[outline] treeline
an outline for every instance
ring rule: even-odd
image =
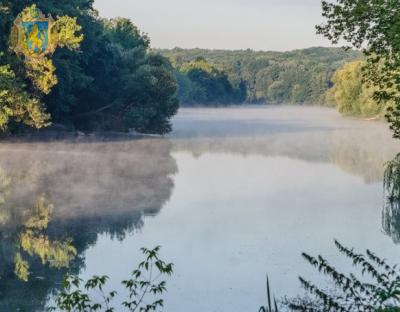
[[[340,48],[312,48],[287,52],[257,52],[250,50],[237,51],[193,49],[189,50],[177,48],[170,50],[157,50],[163,55],[169,58],[175,68],[175,73],[178,83],[178,97],[182,105],[199,104],[206,105],[242,103],[292,104],[314,104],[335,106],[342,115],[371,118],[382,118],[391,102],[382,105],[375,98],[376,88],[368,86],[363,80],[363,70],[366,64],[361,53],[353,50],[346,51]]]
[[[348,51],[338,48],[318,48],[313,48],[288,52],[269,52],[246,50],[237,51],[193,49],[188,50],[177,48],[170,50],[156,50],[163,55],[169,58],[176,69],[178,74],[178,95],[183,105],[195,102],[201,104],[201,97],[195,96],[196,92],[192,92],[192,86],[186,78],[192,79],[187,74],[187,68],[194,67],[211,67],[217,69],[220,74],[226,76],[231,86],[231,91],[227,93],[237,101],[245,98],[245,102],[252,103],[267,103],[276,104],[285,103],[324,104],[326,100],[326,91],[332,87],[332,77],[336,70],[346,63],[361,58],[361,53],[352,50]],[[209,99],[214,97],[215,92],[208,92]],[[219,102],[215,97],[213,101],[207,101],[202,103]],[[201,66],[197,64],[200,59]]]
[[[170,117],[176,113],[179,105],[176,95],[176,82],[171,65],[167,59],[149,50],[150,39],[140,31],[130,20],[121,18],[109,20],[99,17],[93,6],[93,0],[59,0],[37,1],[35,7],[30,0],[6,0],[0,2],[0,107],[0,127],[3,132],[14,132],[23,129],[27,126],[42,127],[51,123],[60,123],[71,129],[94,130],[111,130],[124,131],[133,130],[144,133],[165,133],[171,130]],[[9,48],[10,31],[15,19],[22,12],[26,17],[35,13],[36,7],[46,15],[51,14],[56,20],[59,46],[54,55],[40,59],[31,59],[15,55]]]
[[[382,107],[376,108],[370,96],[373,92],[361,85],[360,65],[344,65],[361,58],[361,53],[337,48],[313,48],[288,52],[267,52],[247,50],[236,51],[195,49],[151,50],[149,37],[145,35],[128,19],[119,18],[110,20],[101,18],[93,7],[93,0],[58,0],[40,1],[34,6],[30,0],[13,1],[5,0],[0,2],[0,108],[0,132],[15,132],[30,127],[40,128],[51,124],[62,124],[66,128],[90,131],[95,130],[137,131],[143,133],[166,133],[172,130],[170,118],[178,111],[179,99],[182,105],[209,105],[246,103],[287,103],[316,104],[335,103],[344,114],[369,116],[380,114]],[[17,16],[30,17],[39,8],[46,15],[51,14],[56,21],[58,47],[53,55],[39,59],[25,58],[10,51],[10,31]]]
[[[326,92],[326,102],[331,105],[336,107],[341,114],[345,116],[351,116],[371,118],[380,118],[384,116],[386,112],[386,108],[393,104],[389,101],[383,103],[376,100],[374,95],[378,89],[366,83],[363,77],[363,71],[366,65],[366,61],[361,60],[348,63],[337,70],[332,78],[333,87]]]
[[[212,65],[203,58],[199,57],[194,60],[181,64],[176,64],[176,68],[175,72],[178,85],[177,95],[181,103],[188,105],[198,104],[205,105],[218,105],[242,103],[246,101],[247,95],[247,88],[243,80],[235,84],[230,81],[228,76],[224,71],[219,69]]]

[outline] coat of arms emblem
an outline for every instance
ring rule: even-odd
[[[57,45],[56,40],[57,36],[53,33],[54,19],[50,16],[46,17],[41,11],[36,8],[27,14],[20,14],[14,22],[11,33],[11,48],[18,54],[22,54],[26,57],[38,57],[53,53]]]

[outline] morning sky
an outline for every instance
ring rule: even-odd
[[[99,11],[101,16],[108,17],[122,16],[130,18],[140,27],[141,31],[148,33],[154,48],[169,48],[178,47],[187,48],[234,49],[275,50],[281,51],[304,48],[315,46],[330,46],[329,42],[321,36],[315,34],[314,25],[322,22],[320,0],[111,0],[95,0],[95,6]]]

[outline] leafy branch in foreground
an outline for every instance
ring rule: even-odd
[[[394,133],[394,137],[400,138],[400,39],[398,35],[400,28],[400,0],[342,0],[328,1],[322,0],[322,16],[327,20],[324,24],[316,26],[317,33],[323,35],[333,43],[336,44],[343,40],[352,46],[357,49],[362,49],[367,59],[367,63],[364,69],[364,81],[377,89],[374,93],[374,99],[382,103],[390,103],[387,112],[386,117]]]
[[[299,278],[301,283],[305,290],[315,298],[315,302],[311,305],[293,300],[288,303],[289,308],[295,311],[338,311],[342,312],[355,311],[393,311],[400,303],[400,273],[396,265],[392,266],[387,263],[386,260],[380,258],[367,249],[366,254],[358,254],[352,249],[346,248],[337,241],[334,242],[340,253],[344,255],[351,260],[354,266],[359,268],[362,276],[367,276],[370,282],[361,281],[355,274],[351,273],[346,275],[338,271],[325,259],[321,256],[313,257],[303,252],[304,259],[321,273],[329,277],[335,286],[334,292],[320,288],[311,282],[301,277]]]
[[[128,290],[128,298],[122,302],[122,308],[132,312],[137,311],[143,312],[156,311],[157,308],[163,307],[163,299],[154,297],[160,296],[167,291],[166,286],[166,281],[159,281],[162,276],[173,274],[173,264],[165,262],[159,258],[159,252],[162,247],[158,246],[153,249],[142,248],[141,250],[145,258],[132,273],[130,279],[122,281],[122,285]],[[76,276],[71,275],[67,275],[64,280],[63,290],[58,295],[55,301],[56,307],[49,308],[50,311],[66,311],[70,312],[74,311],[81,312],[98,311],[111,312],[116,311],[112,304],[113,299],[118,295],[116,291],[107,292],[104,290],[109,276],[94,276],[83,284],[83,280]],[[144,303],[149,296],[153,296],[153,301],[150,303]],[[93,299],[97,296],[97,300]]]

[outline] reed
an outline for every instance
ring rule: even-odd
[[[267,299],[267,306],[263,307],[265,306],[260,307],[259,312],[279,312],[277,302],[275,297],[272,297],[270,287],[269,278],[267,274],[266,281]]]

